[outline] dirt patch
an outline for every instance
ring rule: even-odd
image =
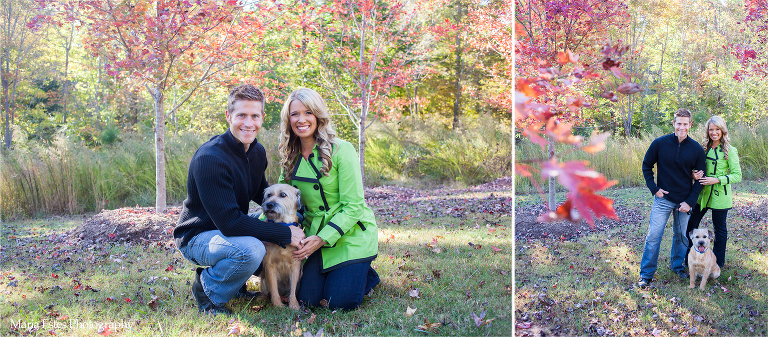
[[[172,239],[172,231],[178,219],[182,207],[169,207],[167,214],[158,214],[153,207],[137,207],[133,208],[123,208],[112,210],[103,210],[99,213],[87,219],[79,226],[67,234],[71,239],[80,239],[82,243],[123,242],[152,243],[158,242],[164,243]]]
[[[644,217],[639,211],[618,205],[613,208],[620,220],[602,218],[596,221],[593,228],[584,220],[578,223],[574,223],[566,221],[546,222],[541,222],[537,221],[538,216],[548,210],[545,205],[539,204],[535,205],[515,208],[515,238],[518,240],[552,238],[559,238],[565,240],[576,238],[593,233],[601,232],[613,228],[626,225],[636,225],[644,222]]]
[[[153,207],[135,207],[110,210],[103,210],[99,213],[87,219],[79,226],[67,234],[68,238],[79,240],[84,243],[121,242],[154,243],[158,242],[164,244],[173,239],[172,232],[178,220],[182,207],[169,207],[167,214],[158,214]],[[456,216],[462,216],[469,211],[504,214],[511,213],[511,198],[495,197],[492,192],[489,197],[462,202],[460,206],[443,204],[440,200],[425,202],[412,199],[432,195],[438,195],[442,196],[470,192],[506,191],[512,189],[512,177],[503,177],[489,183],[459,190],[443,189],[432,191],[422,191],[401,187],[385,186],[365,189],[365,200],[371,206],[376,206],[382,204],[395,204],[416,203],[430,210],[437,210]]]

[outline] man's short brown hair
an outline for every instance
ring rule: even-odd
[[[677,110],[673,118],[673,123],[675,122],[677,117],[685,117],[689,118],[689,123],[690,123],[692,119],[692,115],[690,111],[689,110],[684,108],[681,108]]]
[[[227,111],[231,113],[234,111],[234,106],[235,102],[239,100],[253,101],[262,102],[262,114],[264,111],[264,106],[265,102],[263,94],[260,89],[250,84],[244,84],[233,88],[230,92],[228,98],[227,107]]]

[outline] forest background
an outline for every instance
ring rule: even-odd
[[[112,1],[2,0],[2,187],[2,214],[3,219],[49,214],[71,214],[136,205],[164,207],[184,200],[188,162],[198,145],[227,129],[224,113],[228,88],[247,82],[262,88],[267,99],[265,120],[259,139],[271,156],[267,180],[277,181],[277,147],[279,113],[286,95],[299,86],[318,90],[328,102],[339,136],[359,146],[367,184],[476,184],[511,175],[511,142],[512,4],[504,1],[434,0],[392,1]]]
[[[515,180],[516,193],[555,191],[555,178],[570,192],[568,199],[574,201],[578,192],[591,198],[580,212],[593,211],[597,215],[612,215],[605,207],[610,201],[592,194],[614,184],[607,180],[615,180],[618,186],[644,186],[639,169],[646,149],[654,138],[673,132],[671,120],[677,108],[687,108],[693,112],[691,137],[699,141],[703,136],[704,123],[714,114],[726,119],[734,145],[739,149],[745,180],[768,177],[768,124],[764,121],[768,114],[768,91],[766,87],[768,59],[768,2],[760,0],[734,1],[584,1],[516,1],[516,43],[515,142],[516,174],[532,178]],[[595,185],[585,188],[575,186],[591,179]],[[555,208],[554,193],[550,192],[550,210]]]

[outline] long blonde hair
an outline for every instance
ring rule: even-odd
[[[722,150],[724,154],[725,159],[728,159],[728,152],[730,145],[730,138],[728,134],[728,131],[725,120],[719,116],[713,116],[706,121],[705,130],[705,135],[701,145],[704,148],[705,152],[712,148],[713,141],[711,140],[708,132],[710,125],[714,125],[716,127],[721,131],[722,135],[720,141],[720,145]]]
[[[332,166],[332,144],[336,144],[336,133],[329,115],[327,105],[320,95],[314,90],[306,88],[300,88],[292,92],[287,98],[281,111],[280,140],[278,151],[281,158],[280,163],[283,173],[283,177],[286,182],[290,182],[292,173],[298,157],[301,153],[301,140],[294,134],[290,124],[290,105],[294,100],[298,100],[308,108],[314,115],[317,121],[317,127],[314,134],[315,142],[318,149],[319,158],[322,162],[322,166],[319,170],[323,175],[327,176]]]

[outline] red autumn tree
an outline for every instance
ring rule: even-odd
[[[91,0],[87,1],[65,0],[40,0],[40,8],[53,13],[57,19],[76,22],[87,30],[85,46],[94,56],[98,55],[107,59],[106,71],[111,75],[128,78],[132,85],[143,86],[154,100],[155,118],[156,172],[156,212],[166,212],[165,150],[165,127],[166,117],[180,107],[203,85],[219,79],[235,65],[253,58],[261,50],[255,42],[264,32],[267,25],[266,21],[273,17],[273,8],[260,4],[248,9],[241,6],[237,0],[217,1],[195,0],[161,0],[149,1]],[[175,106],[166,107],[165,93],[173,87],[185,88],[186,92]]]
[[[734,43],[723,46],[731,52],[737,59],[741,67],[734,75],[735,80],[741,80],[745,76],[756,76],[762,78],[768,78],[768,0],[746,0],[744,5],[745,15],[743,22],[740,23],[742,27],[740,31],[744,34],[742,43]]]
[[[515,122],[520,127],[525,127],[524,134],[548,153],[547,158],[531,163],[516,163],[516,173],[530,178],[543,195],[533,176],[537,169],[543,178],[549,178],[549,198],[547,202],[551,211],[544,219],[561,219],[578,220],[583,218],[593,226],[594,219],[604,216],[616,218],[611,200],[595,193],[613,185],[616,181],[609,181],[601,174],[589,168],[587,162],[575,161],[561,163],[554,154],[555,142],[570,144],[590,153],[602,150],[609,133],[598,134],[594,133],[588,143],[572,133],[573,122],[578,122],[581,109],[589,105],[596,99],[584,94],[584,84],[595,81],[601,81],[604,72],[628,80],[627,76],[619,70],[621,57],[627,48],[619,45],[604,44],[602,48],[594,48],[609,35],[610,29],[621,28],[626,24],[626,6],[620,2],[606,0],[518,1],[515,15],[517,39],[515,43],[517,81],[515,85]],[[567,201],[554,210],[554,178],[568,190]],[[640,90],[638,85],[626,81],[613,90],[626,94],[632,94]],[[616,94],[608,90],[601,96],[612,100]]]
[[[416,51],[414,47],[422,27],[415,22],[419,4],[408,6],[405,1],[359,0],[334,0],[326,2],[314,9],[314,13],[303,12],[296,29],[312,32],[313,40],[309,42],[317,48],[317,61],[320,66],[320,85],[333,94],[331,99],[340,105],[357,127],[360,164],[364,180],[365,174],[364,166],[366,142],[365,131],[378,116],[387,112],[386,101],[388,95],[393,87],[402,87],[411,80],[410,66]],[[297,42],[296,47],[302,46]]]

